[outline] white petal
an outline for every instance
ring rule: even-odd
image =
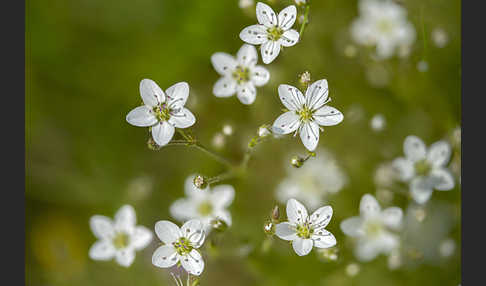
[[[181,231],[182,235],[186,237],[192,244],[194,248],[198,248],[203,244],[205,237],[204,226],[202,222],[197,219],[193,219],[188,221],[181,227]]]
[[[331,206],[323,206],[312,213],[310,217],[310,221],[312,222],[312,226],[315,228],[319,227],[319,228],[327,226],[331,219],[333,212],[333,210]]]
[[[333,234],[326,230],[322,229],[323,230],[319,230],[312,235],[311,238],[314,242],[314,246],[318,248],[327,248],[335,246],[337,242],[336,239]]]
[[[153,116],[152,111],[148,106],[144,105],[143,106],[139,106],[135,108],[128,113],[126,117],[126,120],[129,124],[140,127],[146,127],[151,126],[157,123],[158,121],[154,115]]]
[[[382,220],[385,225],[393,229],[397,229],[401,227],[403,215],[403,212],[401,208],[397,207],[391,207],[384,209],[382,213]]]
[[[193,249],[189,254],[180,257],[180,261],[185,270],[189,273],[193,275],[199,276],[202,272],[204,269],[204,262],[200,254],[197,250]]]
[[[162,220],[163,221],[158,221],[155,225],[155,231],[160,240],[166,244],[170,244],[178,240],[182,235],[180,230],[178,226],[171,222],[170,221]]]
[[[223,76],[232,74],[238,64],[234,58],[234,57],[226,53],[219,52],[215,53],[211,56],[211,62],[216,72]]]
[[[152,107],[156,106],[165,101],[165,97],[164,93],[160,87],[152,80],[148,79],[143,79],[140,83],[139,90],[140,88],[140,93],[143,101],[145,105]]]
[[[96,237],[101,239],[104,238],[110,239],[113,237],[114,233],[114,228],[111,219],[105,216],[97,215],[95,215],[90,218],[90,227],[93,233]]]
[[[92,245],[89,251],[89,256],[91,259],[98,260],[104,260],[104,261],[112,259],[115,254],[115,248],[109,240],[99,240]]]
[[[152,233],[150,230],[143,226],[137,226],[134,231],[134,232],[131,237],[131,244],[136,250],[140,250],[144,248],[152,241],[152,237],[153,237]]]
[[[195,204],[190,200],[183,198],[179,199],[172,203],[169,209],[171,216],[177,220],[182,222],[189,219],[194,217],[197,216]]]
[[[253,103],[255,101],[256,95],[256,89],[253,83],[252,82],[248,82],[237,86],[237,96],[241,103],[248,105]]]
[[[293,111],[288,111],[278,117],[273,124],[272,128],[275,133],[280,134],[288,134],[293,132],[299,128],[300,124],[299,116]]]
[[[344,233],[349,236],[354,237],[360,236],[364,234],[362,228],[363,224],[363,220],[360,216],[356,216],[354,217],[348,218],[341,222],[340,227],[343,232]]]
[[[256,25],[248,26],[241,31],[239,35],[240,39],[247,43],[254,45],[259,45],[264,43],[268,41],[267,30],[267,29],[264,25],[260,25],[258,24]]]
[[[189,95],[189,87],[188,83],[184,82],[180,82],[173,85],[166,90],[167,101],[170,108],[173,109],[178,109],[182,108],[185,104]]]
[[[291,28],[294,24],[296,20],[297,13],[297,9],[294,5],[290,5],[279,12],[278,17],[278,26],[284,30],[287,30]]]
[[[308,254],[312,250],[313,244],[313,240],[309,239],[303,239],[299,237],[298,239],[292,241],[292,245],[295,252],[300,256],[304,256]]]
[[[433,192],[432,185],[429,180],[428,180],[421,177],[414,179],[410,184],[410,189],[412,198],[417,202],[417,203],[422,204],[426,203],[430,198]]]
[[[304,124],[300,129],[300,137],[304,145],[309,151],[313,151],[316,149],[319,139],[319,128],[317,124],[313,122],[311,122]]]
[[[154,140],[159,146],[163,146],[169,143],[171,140],[175,132],[175,130],[174,126],[170,124],[166,121],[163,121],[158,124],[153,126],[152,129],[152,136]]]
[[[267,27],[273,27],[278,25],[278,21],[276,13],[273,10],[270,6],[261,2],[258,2],[256,6],[256,13],[257,19],[259,23],[264,25]]]
[[[167,244],[169,245],[163,245],[157,248],[152,257],[152,264],[158,267],[163,268],[168,268],[175,265],[179,260],[179,258],[175,249],[171,244]]]
[[[280,51],[280,45],[281,47],[280,41],[272,41],[270,40],[262,44],[260,48],[261,50],[262,61],[266,64],[268,64],[272,62],[278,55]]]
[[[314,110],[316,110],[323,106],[326,102],[328,98],[329,91],[328,88],[328,83],[326,79],[321,79],[311,84],[307,89],[305,95],[307,106]]]
[[[316,123],[323,126],[333,126],[338,124],[343,121],[344,117],[343,115],[340,111],[333,107],[325,105],[321,107],[321,108],[314,112],[313,117]]]
[[[132,249],[123,249],[118,251],[117,250],[115,257],[118,264],[122,266],[126,267],[130,266],[133,262],[135,258],[135,251]]]
[[[136,224],[136,215],[135,211],[132,206],[128,205],[124,205],[119,209],[115,215],[114,223],[116,231],[124,231],[130,233],[133,231]]]
[[[211,200],[214,206],[218,208],[225,208],[229,206],[233,201],[235,193],[233,186],[229,185],[219,185],[212,188]]]
[[[281,45],[285,47],[290,47],[295,45],[299,40],[299,34],[296,30],[292,29],[285,31],[282,35],[281,39],[280,40]]]
[[[375,198],[375,197],[369,194],[364,194],[366,195],[363,195],[360,201],[360,211],[361,217],[366,218],[372,218],[377,217],[379,216],[381,212],[381,208],[378,202]]]
[[[179,112],[171,114],[171,116],[169,120],[169,123],[177,128],[187,128],[193,125],[196,121],[195,117],[192,113],[191,111],[184,107],[183,108],[179,110]]]
[[[236,57],[239,64],[245,67],[253,66],[257,63],[258,59],[258,56],[256,48],[252,45],[244,44],[239,50]]]
[[[404,142],[403,149],[404,147],[404,152],[407,158],[408,159],[414,162],[425,158],[426,156],[426,147],[424,143],[421,139],[416,136],[410,135],[411,136],[407,136]]]
[[[275,234],[280,238],[287,241],[292,241],[298,238],[295,226],[294,226],[288,222],[283,222],[278,224],[277,223],[275,230]]]
[[[227,97],[232,96],[235,92],[236,94],[236,88],[237,84],[235,80],[230,76],[225,76],[227,77],[222,77],[214,84],[213,89],[213,94],[217,97]]]
[[[256,85],[254,86],[262,86],[266,84],[269,80],[270,79],[270,75],[269,71],[265,68],[261,66],[254,66],[256,67],[252,68],[250,77],[252,82]]]
[[[278,88],[279,97],[281,101],[287,109],[295,111],[300,110],[302,106],[303,106],[305,102],[305,98],[300,90],[292,86],[285,84],[281,84]]]
[[[413,178],[415,173],[414,168],[414,164],[412,161],[405,158],[397,158],[392,162],[392,166],[399,176],[399,178],[403,181],[407,181]]]
[[[377,240],[370,240],[364,239],[359,241],[358,242],[356,246],[355,253],[355,254],[359,261],[366,262],[374,259],[380,252],[380,245],[379,245]]]
[[[304,205],[303,205],[298,201],[294,199],[289,199],[287,202],[286,208],[286,212],[288,219],[289,222],[293,224],[300,224],[306,221],[308,217],[308,214],[306,209]]]
[[[439,169],[433,169],[430,174],[431,179],[434,181],[434,188],[438,190],[443,191],[451,190],[454,186],[455,184],[454,179],[451,173],[446,169],[442,168],[437,168]]]
[[[433,166],[437,167],[441,167],[446,165],[451,155],[451,149],[449,144],[445,141],[440,141],[433,143],[429,148],[427,155],[427,161],[431,163]]]

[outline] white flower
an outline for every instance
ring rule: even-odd
[[[378,132],[383,130],[384,129],[386,125],[386,121],[385,117],[381,114],[375,114],[372,118],[370,122],[371,129]]]
[[[254,3],[254,1],[252,0],[239,0],[239,6],[242,10],[243,9],[247,8],[253,5]]]
[[[301,168],[297,169],[286,163],[288,176],[277,186],[276,192],[276,196],[279,202],[284,203],[290,198],[294,198],[300,201],[311,209],[315,209],[324,203],[329,195],[339,192],[347,183],[348,179],[346,175],[339,165],[337,161],[332,154],[327,149],[319,148],[316,157],[308,160]]]
[[[145,248],[152,241],[152,232],[143,226],[136,226],[136,214],[133,208],[129,205],[124,205],[116,212],[114,221],[105,216],[99,215],[95,215],[90,218],[90,226],[93,233],[99,240],[93,244],[89,251],[90,258],[96,260],[110,260],[114,257],[118,264],[127,267],[131,265],[135,258],[135,251]]]
[[[276,235],[283,240],[292,241],[292,245],[295,252],[300,256],[308,255],[313,247],[320,248],[329,248],[336,245],[336,240],[332,233],[324,229],[330,221],[332,216],[332,206],[325,206],[318,209],[309,216],[306,209],[301,203],[294,199],[290,199],[287,203],[286,210],[288,222],[283,222],[276,225]]]
[[[451,155],[451,149],[449,143],[443,140],[433,143],[428,150],[422,140],[415,136],[411,135],[406,138],[403,145],[405,156],[395,159],[392,164],[399,174],[399,179],[409,183],[411,195],[416,202],[420,204],[427,202],[430,198],[434,189],[442,191],[451,190],[455,185],[453,176],[446,167]]]
[[[351,33],[355,41],[360,44],[370,46],[376,46],[376,54],[378,58],[383,59],[390,58],[397,48],[412,45],[415,39],[415,30],[413,26],[407,19],[406,10],[401,6],[391,1],[369,0],[361,0],[359,4],[360,16],[352,24],[351,29]]]
[[[213,85],[213,94],[217,97],[229,97],[236,93],[241,103],[248,105],[253,103],[256,97],[256,87],[265,85],[270,80],[270,74],[267,69],[262,66],[256,65],[258,58],[257,52],[255,47],[250,45],[244,44],[239,50],[235,58],[229,54],[220,52],[214,53],[211,57],[211,61],[214,68],[222,77]]]
[[[449,40],[448,34],[447,33],[444,29],[440,28],[434,28],[434,30],[432,32],[432,38],[434,43],[437,47],[442,48],[446,46]]]
[[[299,39],[299,33],[295,30],[290,28],[294,25],[296,19],[297,11],[296,7],[292,5],[285,8],[277,15],[272,9],[271,7],[259,1],[256,6],[256,14],[259,24],[246,27],[240,33],[240,38],[245,42],[254,45],[260,45],[261,53],[264,64],[269,64],[277,57],[280,52],[281,46],[288,47],[295,45]]]
[[[193,181],[194,175],[190,175],[185,182],[185,191],[186,197],[176,200],[170,207],[171,216],[180,221],[183,221],[191,219],[200,219],[207,233],[211,230],[210,222],[215,219],[221,219],[229,226],[231,226],[232,220],[230,212],[225,209],[230,206],[234,198],[234,188],[230,185],[219,185],[211,188],[199,189],[195,187]]]
[[[279,96],[285,107],[289,110],[277,118],[273,124],[273,128],[274,132],[280,134],[299,133],[304,146],[310,151],[314,151],[317,146],[319,139],[319,133],[320,129],[319,125],[324,126],[331,126],[339,124],[343,120],[344,116],[341,112],[334,108],[326,105],[330,100],[328,97],[328,82],[324,78],[313,83],[307,88],[305,96],[295,87],[284,84],[279,85],[278,90]]]
[[[357,242],[355,250],[356,257],[361,261],[369,261],[373,259],[380,253],[389,254],[399,246],[399,236],[389,230],[399,230],[402,224],[403,213],[401,209],[397,207],[390,207],[382,211],[380,206],[375,198],[371,194],[366,194],[361,198],[360,205],[360,216],[351,217],[341,222],[340,228],[346,235],[357,238]]]
[[[202,256],[196,249],[201,247],[205,239],[205,232],[202,223],[198,220],[188,220],[181,228],[169,221],[163,220],[157,222],[155,226],[155,232],[164,245],[157,248],[152,257],[152,264],[161,268],[168,268],[174,266],[179,262],[188,273],[194,275],[199,276],[202,272],[204,268],[204,262]]]
[[[170,142],[174,134],[176,128],[187,128],[193,125],[196,120],[193,114],[184,106],[189,95],[189,85],[185,82],[180,82],[173,85],[167,89],[164,93],[160,87],[153,81],[149,79],[143,79],[140,83],[140,92],[144,105],[137,107],[128,113],[126,117],[126,121],[134,126],[143,127],[151,127],[151,131],[153,139],[159,146],[163,146]]]

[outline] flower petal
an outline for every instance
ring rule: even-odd
[[[250,77],[251,81],[256,85],[254,86],[262,86],[266,84],[269,80],[270,79],[270,75],[269,71],[265,68],[261,66],[254,66],[256,67],[252,68]]]
[[[166,93],[168,104],[171,109],[178,109],[182,108],[185,104],[189,95],[189,86],[187,82],[180,82],[173,85],[167,89],[165,93]]]
[[[241,31],[239,35],[240,39],[245,42],[254,45],[259,45],[264,43],[268,41],[267,33],[267,29],[264,25],[260,25],[258,24],[256,25],[248,26]]]
[[[285,84],[281,84],[278,88],[279,97],[284,106],[288,109],[294,111],[301,109],[305,102],[305,98],[300,90],[292,86]]]
[[[236,91],[237,84],[235,80],[231,77],[229,76],[225,76],[227,77],[222,77],[214,84],[213,89],[213,94],[217,97],[228,97],[233,95]]]
[[[144,105],[143,106],[139,106],[133,109],[128,113],[126,117],[126,121],[130,124],[139,127],[148,127],[153,125],[157,123],[158,121],[154,115],[153,116],[152,111],[148,106]]]
[[[180,257],[180,261],[185,270],[189,273],[193,275],[199,276],[202,272],[204,269],[204,262],[201,255],[200,254],[197,250],[194,249],[188,254]]]
[[[286,47],[290,47],[295,45],[299,40],[299,34],[296,30],[292,29],[285,31],[282,35],[280,42],[282,46]]]
[[[433,192],[432,185],[429,180],[426,179],[422,177],[418,177],[411,181],[410,186],[410,190],[412,198],[417,202],[417,203],[422,204],[426,203],[430,198]]]
[[[309,122],[301,126],[300,131],[300,137],[304,145],[309,151],[313,151],[316,149],[319,139],[319,128],[317,124],[313,122]]]
[[[412,161],[405,158],[399,157],[401,158],[397,158],[392,162],[392,166],[402,181],[407,181],[413,178],[415,173],[414,168],[414,164]]]
[[[191,111],[184,107],[179,110],[179,112],[171,114],[171,116],[169,120],[169,123],[177,128],[187,128],[191,126],[196,122],[196,118],[195,117],[192,113]]]
[[[230,75],[232,74],[238,64],[234,57],[226,53],[218,52],[214,53],[211,57],[211,62],[213,66],[217,73],[223,76]]]
[[[287,241],[292,241],[298,238],[295,226],[288,222],[284,222],[277,224],[275,230],[275,234],[280,238]]]
[[[132,206],[128,205],[124,205],[119,209],[115,215],[114,220],[114,225],[116,230],[119,231],[124,231],[130,233],[134,230],[136,223],[136,215],[135,211]]]
[[[114,229],[113,224],[111,219],[105,216],[97,215],[95,215],[90,218],[90,227],[93,233],[97,238],[104,239],[110,239],[113,237],[114,233]]]
[[[367,219],[367,218],[371,218],[378,217],[379,216],[381,212],[381,208],[378,202],[375,198],[375,197],[369,194],[364,194],[366,195],[363,195],[360,201],[360,211],[361,217]]]
[[[141,97],[145,105],[152,107],[156,106],[165,101],[165,95],[161,88],[152,80],[148,79],[143,79],[140,83],[139,89],[140,91]]]
[[[175,130],[174,126],[170,124],[166,121],[164,121],[157,124],[152,127],[152,136],[154,140],[159,146],[163,146],[169,143],[171,140],[175,132]]]
[[[179,260],[179,258],[175,249],[171,244],[167,244],[169,245],[163,245],[157,248],[152,257],[152,264],[155,266],[162,268],[168,268],[174,266]]]
[[[382,213],[382,220],[385,225],[393,229],[398,229],[400,228],[402,223],[403,213],[402,209],[398,207],[391,207],[384,209]]]
[[[314,242],[314,246],[318,248],[327,248],[335,246],[337,242],[336,239],[333,234],[326,230],[322,229],[314,233],[311,237],[311,238]]]
[[[440,191],[444,191],[451,190],[455,185],[454,179],[452,175],[447,169],[443,168],[439,168],[437,169],[433,169],[430,174],[431,179],[434,181],[434,188]]]
[[[116,252],[115,257],[116,260],[118,264],[125,267],[129,267],[133,262],[135,258],[135,251],[132,249],[125,248],[127,249],[123,249]]]
[[[309,239],[303,239],[299,237],[298,238],[292,241],[292,245],[295,252],[300,256],[304,256],[308,254],[309,254],[312,249],[313,245],[313,240]]]
[[[112,243],[108,240],[99,240],[92,245],[89,251],[89,257],[94,260],[102,260],[104,261],[112,259],[114,256],[116,251],[115,248]]]
[[[426,156],[426,147],[424,143],[421,139],[416,136],[412,135],[408,136],[407,136],[404,142],[403,149],[404,147],[404,152],[407,158],[408,159],[414,162],[425,158]]]
[[[257,19],[259,23],[264,25],[267,27],[274,27],[278,25],[278,21],[277,16],[271,7],[261,2],[258,2],[256,6],[256,13]]]
[[[327,101],[329,92],[328,87],[328,83],[326,79],[321,79],[311,84],[307,89],[305,95],[306,102],[308,107],[314,110],[316,110],[323,106],[326,102]]]
[[[237,62],[241,65],[245,67],[253,66],[257,63],[258,59],[258,56],[256,48],[252,45],[244,44],[242,46],[237,53]]]
[[[313,117],[316,123],[323,126],[333,126],[338,124],[343,121],[344,117],[343,115],[340,111],[333,107],[325,105],[321,107],[321,108],[314,112]]]
[[[248,82],[244,84],[242,84],[237,86],[237,96],[241,103],[248,105],[253,103],[255,101],[256,95],[256,89],[253,83],[252,82]]]
[[[280,45],[281,47],[280,41],[272,41],[270,40],[262,44],[260,48],[261,50],[262,61],[266,64],[268,64],[272,62],[278,55],[280,51]]]
[[[182,222],[189,219],[193,218],[197,216],[196,208],[195,205],[192,200],[183,198],[181,198],[172,203],[169,209],[171,216],[177,220]]]
[[[308,214],[306,209],[304,205],[303,205],[298,201],[294,199],[289,199],[287,202],[286,208],[287,218],[288,216],[288,221],[293,224],[300,224],[306,221],[308,217]]]
[[[364,234],[362,229],[363,225],[363,220],[360,216],[357,216],[349,218],[341,222],[340,227],[343,232],[347,235],[352,237],[356,237],[360,236]]]
[[[441,167],[446,165],[451,155],[451,149],[449,143],[446,142],[441,140],[432,144],[429,148],[427,155],[427,159],[433,166],[437,167]]]
[[[178,226],[170,221],[162,220],[163,221],[158,221],[155,225],[155,231],[160,240],[166,244],[170,244],[178,240],[182,235],[180,230]]]
[[[359,240],[356,246],[355,251],[355,255],[359,261],[364,262],[370,261],[377,257],[377,256],[380,252],[380,246],[377,240],[364,239],[360,240]]]
[[[212,188],[211,200],[213,204],[216,208],[225,208],[229,206],[233,201],[235,193],[233,186],[229,185],[219,185]]]
[[[310,222],[312,222],[312,226],[315,228],[319,228],[327,226],[331,219],[333,212],[333,210],[331,206],[323,206],[312,213],[310,217]]]
[[[300,124],[299,116],[293,111],[289,111],[280,115],[274,122],[272,128],[275,133],[280,134],[288,134],[293,132],[299,128]]]
[[[184,236],[190,241],[194,248],[198,248],[203,244],[205,237],[204,226],[202,222],[200,220],[196,219],[192,219],[183,224],[181,228],[181,232],[183,236]]]
[[[143,226],[137,226],[134,231],[131,237],[131,244],[136,250],[140,250],[144,248],[152,241],[152,236],[153,238],[152,232],[147,228]]]
[[[290,5],[279,12],[278,17],[278,26],[284,30],[287,30],[291,28],[294,24],[296,20],[297,13],[297,9],[294,5]]]

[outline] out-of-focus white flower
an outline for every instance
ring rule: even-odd
[[[385,117],[381,114],[375,114],[370,121],[370,125],[373,130],[378,132],[383,130],[384,129],[386,125],[386,121]]]
[[[355,46],[353,45],[347,45],[344,49],[344,55],[347,57],[352,58],[356,56],[357,52],[357,50]]]
[[[442,48],[446,46],[449,41],[449,38],[445,30],[441,28],[434,28],[434,29],[432,32],[432,39],[434,43],[437,47]]]
[[[402,46],[409,46],[413,44],[416,36],[414,27],[407,19],[406,10],[401,6],[392,1],[384,0],[360,0],[359,5],[360,16],[352,23],[351,30],[352,36],[356,42],[363,45],[376,47],[376,56],[380,59],[386,59],[391,57],[394,53],[396,49]]]
[[[358,239],[355,249],[355,254],[358,260],[363,261],[369,261],[374,259],[378,254],[382,253],[387,255],[400,245],[399,236],[392,231],[399,230],[402,224],[403,211],[397,207],[390,207],[382,211],[380,206],[376,199],[371,194],[366,194],[361,198],[360,205],[360,216],[351,217],[341,222],[341,230],[347,235]]]
[[[308,255],[313,247],[320,248],[328,248],[336,245],[336,240],[332,233],[324,229],[331,220],[333,210],[331,206],[325,206],[318,209],[309,216],[307,210],[301,203],[294,199],[290,199],[287,203],[286,210],[288,221],[280,223],[276,225],[276,235],[283,240],[292,241],[292,245],[295,252],[300,256]]]
[[[353,277],[357,275],[359,273],[360,269],[359,265],[355,263],[351,263],[346,266],[346,274],[351,277]]]
[[[429,67],[427,62],[422,60],[417,63],[417,70],[421,72],[425,72],[429,70],[428,69]]]
[[[343,120],[344,116],[340,111],[325,104],[331,100],[328,96],[328,83],[326,79],[321,79],[309,85],[304,96],[300,90],[295,87],[285,84],[279,85],[278,90],[280,99],[288,111],[278,117],[273,124],[273,131],[278,134],[288,134],[294,132],[294,136],[299,134],[303,144],[310,151],[314,151],[317,146],[319,139],[320,126],[331,126],[339,124]]]
[[[288,176],[279,184],[276,190],[276,197],[282,204],[291,198],[295,198],[311,209],[315,209],[326,202],[327,196],[339,192],[348,182],[347,176],[339,165],[333,154],[326,149],[320,148],[316,153],[316,157],[309,159],[301,168],[296,169],[286,164]]]
[[[225,146],[225,136],[221,133],[219,132],[215,134],[212,139],[212,144],[215,148],[220,149]]]
[[[403,147],[405,156],[395,159],[392,164],[399,173],[399,177],[402,181],[409,182],[410,190],[412,196],[415,201],[420,204],[427,202],[430,198],[434,189],[442,191],[451,190],[455,185],[453,176],[446,166],[450,158],[451,150],[449,143],[443,140],[433,143],[428,150],[422,140],[416,136],[410,135],[405,139]]]
[[[374,176],[374,182],[377,186],[381,188],[385,188],[393,186],[394,183],[397,178],[398,180],[398,173],[393,167],[391,163],[382,163],[376,168]]]
[[[246,27],[240,33],[240,38],[245,42],[254,45],[260,45],[262,59],[265,64],[269,64],[277,57],[281,50],[281,46],[288,47],[295,45],[299,40],[299,34],[296,30],[291,29],[296,20],[297,12],[296,6],[292,5],[285,8],[277,15],[271,7],[259,1],[256,6],[256,13],[259,24]]]
[[[189,85],[185,82],[180,82],[173,85],[164,92],[155,82],[149,79],[143,79],[140,83],[140,92],[144,105],[137,107],[128,113],[125,120],[132,125],[140,127],[151,127],[152,136],[157,145],[163,146],[169,143],[175,132],[175,128],[187,128],[193,125],[196,121],[194,115],[184,106],[189,95]]]
[[[226,124],[225,126],[224,124],[222,131],[224,135],[229,136],[233,134],[233,129],[231,125]]]
[[[254,3],[254,1],[252,0],[239,0],[239,6],[242,10],[243,9],[247,8],[253,5]]]
[[[230,212],[225,209],[230,206],[234,198],[234,188],[230,185],[220,185],[210,188],[209,186],[203,189],[199,189],[195,187],[193,182],[195,175],[190,175],[185,182],[185,191],[186,197],[176,200],[170,207],[171,216],[177,220],[182,222],[191,219],[198,219],[202,222],[207,234],[211,229],[211,221],[215,219],[221,219],[229,226],[231,226],[232,220]]]
[[[270,80],[270,74],[267,69],[262,66],[256,65],[258,58],[257,52],[255,46],[244,44],[239,50],[236,56],[236,58],[226,53],[219,52],[215,53],[211,57],[211,61],[216,72],[222,76],[213,86],[213,94],[217,97],[229,97],[236,94],[241,103],[248,105],[253,103],[256,97],[256,87],[265,85]]]
[[[399,248],[395,248],[397,249],[392,250],[389,256],[388,257],[388,265],[389,269],[393,270],[397,269],[401,267],[403,263],[402,258],[401,252]]]
[[[449,257],[453,255],[456,247],[456,245],[453,239],[448,238],[448,239],[443,240],[439,245],[439,252],[442,257]]]
[[[152,257],[152,264],[161,268],[168,268],[173,266],[180,262],[184,269],[190,274],[198,276],[201,274],[204,269],[204,262],[202,256],[196,249],[201,247],[205,239],[205,233],[203,225],[199,220],[188,220],[181,228],[169,221],[163,220],[157,222],[155,226],[155,232],[164,245],[157,248]]]
[[[136,226],[136,214],[133,208],[129,205],[123,205],[117,212],[113,221],[108,217],[100,215],[95,215],[90,218],[90,226],[93,233],[99,240],[92,245],[89,251],[89,255],[91,259],[105,261],[114,258],[119,265],[126,267],[130,266],[133,262],[135,258],[135,252],[144,248],[152,241],[152,234],[150,230],[143,226]]]

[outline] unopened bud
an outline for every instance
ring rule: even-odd
[[[225,231],[228,227],[227,223],[224,221],[220,219],[213,219],[210,223],[211,227],[215,230],[219,232],[221,232]]]
[[[266,223],[265,223],[263,228],[265,233],[266,233],[266,234],[271,236],[275,234],[275,224],[273,222],[269,221]]]
[[[279,208],[277,205],[273,208],[271,216],[272,217],[272,221],[277,222],[279,221],[280,214],[279,212]]]
[[[321,255],[319,256],[322,260],[327,261],[336,261],[338,258],[338,249],[337,247],[333,247],[331,248],[327,248],[319,249],[318,252]]]
[[[208,185],[207,180],[206,178],[200,175],[197,175],[193,180],[194,186],[200,189],[205,189],[207,186]]]
[[[311,74],[307,71],[306,71],[299,75],[299,82],[302,86],[307,87],[311,81]]]
[[[258,132],[258,136],[263,137],[265,137],[271,134],[270,130],[268,129],[267,125],[263,125],[259,127]]]
[[[160,149],[161,149],[162,146],[158,145],[154,140],[152,137],[153,136],[150,136],[147,142],[147,147],[151,150],[156,151]]]
[[[295,157],[292,157],[291,161],[291,165],[296,168],[300,168],[302,165],[303,167],[304,161],[305,163],[304,159],[298,156],[293,156]]]

